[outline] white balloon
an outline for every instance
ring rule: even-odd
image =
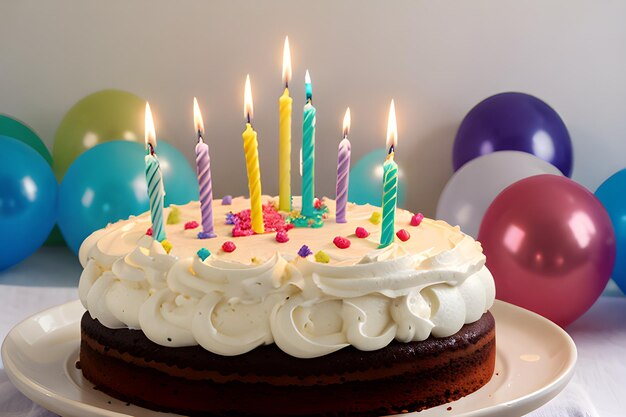
[[[537,175],[546,174],[563,175],[556,167],[545,161],[529,153],[517,151],[498,151],[477,158],[465,164],[449,180],[440,197],[437,208],[436,217],[454,225],[459,225],[463,232],[475,238],[477,237],[480,225],[486,210],[500,192],[510,185],[522,179]]]

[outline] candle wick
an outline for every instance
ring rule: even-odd
[[[389,149],[388,155],[389,153],[389,155],[395,152],[395,149],[394,145],[391,145]]]
[[[148,143],[149,151],[151,156],[154,156],[154,148],[152,144],[153,143]]]
[[[202,133],[199,129],[197,133],[198,139],[199,144],[200,142],[204,142],[203,140]]]
[[[288,81],[285,81],[285,88],[288,89]]]
[[[247,123],[250,124],[251,124],[251,121],[250,114],[248,111],[247,116]]]

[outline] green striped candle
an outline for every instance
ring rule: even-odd
[[[315,154],[315,140],[316,110],[312,103],[312,89],[310,76],[307,69],[305,78],[306,98],[306,105],[304,106],[302,150],[302,203],[301,214],[305,216],[313,216],[314,212],[314,202]]]
[[[389,113],[387,137],[387,147],[389,151],[388,155],[383,165],[383,182],[382,205],[382,228],[379,248],[385,248],[394,242],[395,230],[395,216],[397,204],[398,182],[398,166],[394,160],[395,148],[397,144],[397,128],[394,102],[392,99]]]
[[[147,183],[152,225],[152,235],[154,239],[160,242],[166,239],[166,235],[163,225],[163,214],[164,198],[165,194],[163,184],[162,176],[159,162],[154,151],[156,144],[156,138],[153,120],[149,104],[146,102],[145,129],[145,136],[147,151],[145,158]]]

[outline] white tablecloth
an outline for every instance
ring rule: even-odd
[[[574,339],[578,349],[579,357],[576,372],[570,385],[552,401],[540,409],[532,413],[527,417],[626,417],[626,296],[603,296],[584,316],[567,329]],[[81,269],[75,258],[64,249],[48,249],[41,251],[16,268],[0,273],[0,341],[4,339],[9,330],[21,320],[39,311],[77,298],[77,284]],[[35,405],[17,391],[8,380],[4,372],[0,368],[0,416],[23,417],[52,417],[53,414]]]

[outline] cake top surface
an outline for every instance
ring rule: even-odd
[[[278,253],[287,259],[294,259],[304,244],[314,253],[321,251],[328,255],[328,263],[336,265],[353,265],[362,261],[364,257],[385,253],[386,258],[427,252],[432,255],[452,249],[465,237],[458,227],[453,227],[444,222],[424,218],[418,227],[410,224],[413,213],[398,208],[396,215],[396,230],[405,229],[411,237],[405,242],[395,237],[395,244],[382,251],[378,249],[380,238],[381,226],[371,221],[372,214],[381,212],[379,207],[368,205],[347,204],[347,223],[335,223],[335,201],[330,199],[322,199],[328,210],[323,228],[297,227],[287,231],[289,241],[282,243],[277,242],[276,232],[233,238],[232,233],[234,226],[226,222],[231,213],[238,213],[249,208],[249,200],[242,197],[233,198],[231,204],[226,205],[214,200],[213,211],[216,238],[198,239],[200,228],[184,228],[190,222],[200,223],[200,203],[194,202],[181,206],[173,205],[165,209],[165,218],[177,217],[173,223],[165,225],[167,240],[171,245],[170,254],[180,258],[195,256],[200,248],[205,248],[213,255],[228,261],[249,265],[261,263]],[[85,266],[89,251],[94,250],[113,257],[126,255],[137,247],[151,225],[149,212],[139,216],[120,221],[96,232],[85,241],[80,252],[81,263]],[[350,247],[342,249],[334,244],[334,237],[342,237],[350,240]],[[231,252],[224,251],[221,246],[228,241],[232,241],[236,248]],[[354,233],[358,227],[365,229],[370,235],[361,239]],[[277,199],[264,195],[263,204],[275,204]],[[176,211],[176,216],[171,216],[172,210]]]

